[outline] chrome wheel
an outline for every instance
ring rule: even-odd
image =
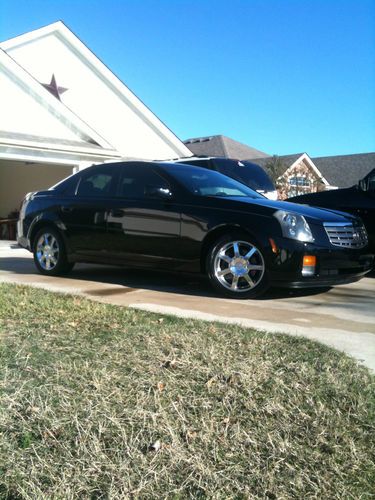
[[[46,271],[51,271],[55,268],[59,261],[60,253],[60,246],[58,241],[56,237],[52,234],[47,232],[42,234],[38,239],[36,245],[36,258],[41,268]]]
[[[265,272],[265,265],[263,257],[260,251],[252,244],[246,241],[239,240],[237,241],[231,241],[224,244],[216,251],[213,262],[213,267],[214,275],[219,284],[229,291],[240,294],[251,291],[261,283]]]

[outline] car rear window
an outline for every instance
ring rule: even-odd
[[[243,184],[218,172],[204,169],[199,167],[179,164],[180,165],[170,165],[162,167],[192,194],[199,196],[215,196],[219,197],[231,196],[242,197],[261,198],[262,196]]]
[[[245,184],[255,190],[264,191],[274,191],[275,187],[272,181],[265,171],[257,164],[247,161],[241,161],[231,160],[229,161],[218,159],[213,161],[218,171],[235,179]]]

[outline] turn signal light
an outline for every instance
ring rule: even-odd
[[[309,255],[305,255],[303,258],[302,273],[303,276],[312,276],[315,274],[316,264],[316,256]]]
[[[272,238],[269,238],[269,240],[271,247],[273,253],[277,254],[279,250],[278,249],[278,248],[275,242]]]
[[[303,258],[303,266],[316,266],[316,256],[306,255]]]

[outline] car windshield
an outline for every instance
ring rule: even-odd
[[[242,197],[261,198],[263,197],[250,188],[239,182],[217,172],[208,170],[198,167],[180,164],[164,166],[162,167],[171,175],[191,193],[197,196],[234,197]]]

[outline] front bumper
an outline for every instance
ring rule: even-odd
[[[23,220],[20,218],[17,223],[17,241],[20,246],[29,250],[30,250],[30,243],[27,237],[25,236],[24,231],[23,224]]]
[[[369,272],[370,272],[374,264],[374,255],[367,252],[367,248],[361,249],[336,248],[332,246],[328,247],[319,246],[315,244],[307,243],[302,243],[297,241],[280,238],[276,243],[278,249],[278,253],[272,253],[271,262],[269,268],[269,277],[270,283],[274,286],[298,288],[327,287],[354,282],[359,280]],[[311,276],[303,276],[302,272],[303,266],[303,257],[307,255],[316,256],[316,264],[314,272]]]

